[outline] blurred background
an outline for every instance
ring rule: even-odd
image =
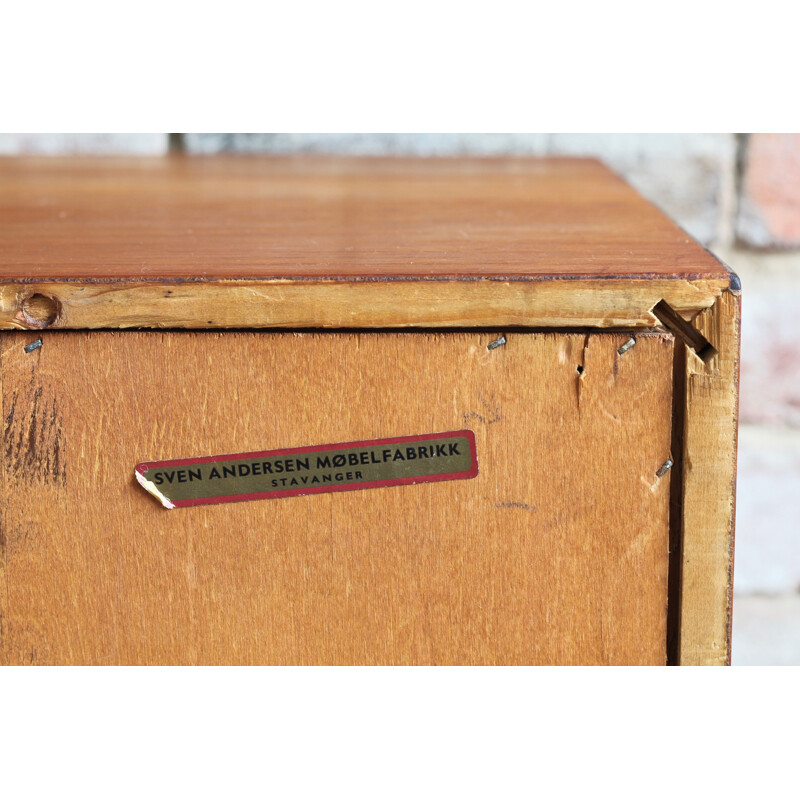
[[[800,656],[800,134],[282,134],[189,133],[183,134],[0,134],[0,155],[128,154],[157,156],[176,151],[204,154],[223,152],[441,156],[584,155],[601,158],[739,274],[743,285],[743,311],[733,650],[733,664],[799,665]]]

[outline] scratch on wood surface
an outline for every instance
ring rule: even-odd
[[[586,373],[586,357],[589,345],[590,338],[589,334],[585,334],[583,346],[581,353],[581,361],[576,370],[577,375],[576,384],[576,394],[578,411],[580,412],[581,408],[581,402],[584,377]]]
[[[651,483],[645,476],[640,476],[641,482],[648,488],[651,493],[655,493],[659,486],[663,477],[666,473],[666,470],[661,476],[656,471],[654,479]]]
[[[486,413],[480,413],[475,411],[471,411],[464,413],[463,418],[467,426],[472,419],[487,425],[492,425],[501,421],[502,417],[499,406],[494,406],[496,401],[491,397],[492,406],[481,394],[478,398]]]
[[[616,415],[612,413],[607,410],[602,402],[598,400],[597,406],[602,413],[617,424],[622,424],[622,420]]]
[[[650,543],[651,534],[647,531],[642,531],[635,536],[627,545],[624,555],[624,559],[635,560],[640,560],[646,553],[647,548]]]
[[[500,502],[495,504],[495,508],[508,509],[520,509],[528,511],[538,512],[538,507],[518,501],[507,501],[505,502]]]
[[[6,468],[10,474],[23,479],[34,480],[47,485],[66,485],[66,466],[64,462],[61,420],[56,397],[46,393],[44,387],[33,382],[21,391],[14,391],[5,421],[6,429],[5,452]]]

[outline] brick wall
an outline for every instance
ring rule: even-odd
[[[723,258],[741,277],[743,285],[740,458],[739,466],[734,626],[734,663],[800,663],[800,312],[800,134],[218,134],[185,134],[169,138],[164,134],[0,134],[0,153],[102,153],[165,154],[171,145],[196,153],[231,151],[282,153],[342,153],[356,155],[544,155],[551,154],[594,155],[604,160],[703,243]]]
[[[84,134],[60,133],[37,134],[33,133],[20,133],[14,134],[0,133],[0,155],[75,155],[79,154],[122,155],[160,155],[166,152],[168,145],[168,134],[158,133],[132,134],[128,133],[118,134],[88,133]]]

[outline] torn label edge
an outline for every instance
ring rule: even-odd
[[[149,480],[141,473],[135,468],[134,473],[136,478],[141,487],[150,494],[159,500],[166,509],[173,509],[176,507],[174,503],[162,493],[160,492],[155,483]]]

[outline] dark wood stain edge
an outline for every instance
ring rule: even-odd
[[[279,274],[234,276],[180,275],[166,276],[117,275],[113,276],[60,276],[14,277],[0,275],[0,286],[39,284],[82,284],[91,285],[144,284],[148,285],[209,283],[234,284],[261,283],[302,284],[306,285],[340,283],[437,283],[510,282],[529,283],[553,281],[645,281],[658,280],[683,282],[700,281],[738,281],[738,277],[721,265],[720,271],[690,272],[675,274],[652,272],[630,273],[591,273],[585,272],[563,273],[465,274],[461,273],[428,275],[422,274],[387,273],[378,275],[351,274],[323,275],[283,275]]]
[[[6,560],[7,556],[6,509],[7,488],[5,459],[0,459],[0,623],[0,666],[7,666],[10,661],[8,653],[8,590]],[[9,337],[7,332],[0,332],[0,419],[5,420],[5,402],[3,357]],[[0,453],[5,451],[7,435],[5,423],[3,426]]]
[[[667,665],[676,666],[680,664],[680,612],[682,588],[681,576],[683,533],[683,446],[685,427],[685,418],[687,383],[686,378],[686,344],[676,337],[674,347],[673,370],[673,393],[671,454],[674,464],[671,470],[670,483],[668,580],[667,597]]]

